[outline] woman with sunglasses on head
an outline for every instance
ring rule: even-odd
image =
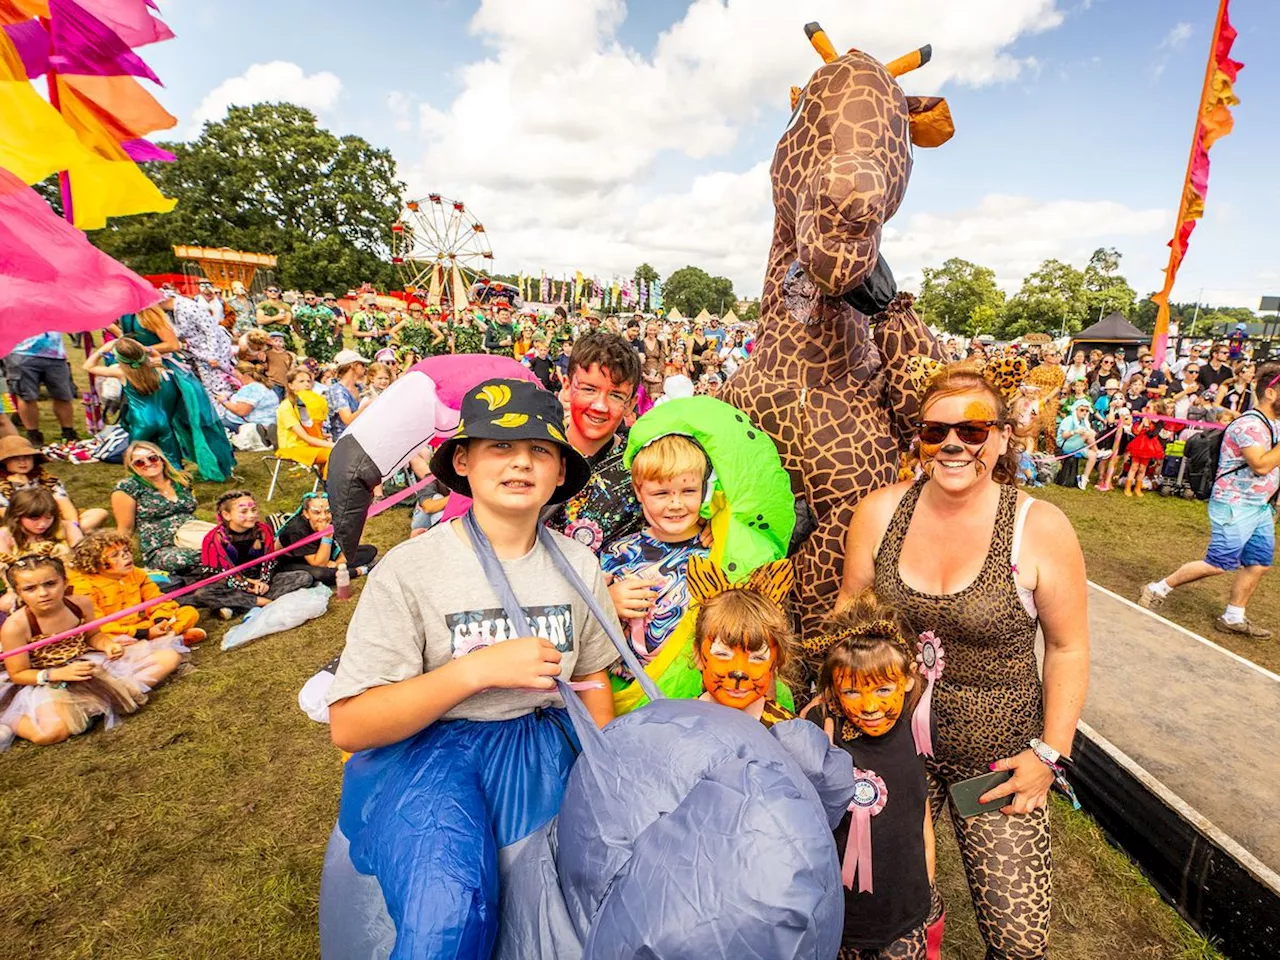
[[[1012,778],[988,791],[982,800],[1006,799],[1004,808],[967,819],[952,815],[988,959],[1046,957],[1050,906],[1048,795],[1070,750],[1088,683],[1087,597],[1084,562],[1073,528],[1059,509],[1016,490],[1018,449],[1003,396],[972,368],[950,365],[933,378],[922,399],[919,429],[922,476],[869,494],[858,505],[848,534],[841,604],[873,586],[877,596],[901,611],[918,631],[932,631],[945,647],[947,664],[932,701],[939,732],[928,766],[933,778],[933,810],[943,810],[948,785],[994,770],[1012,771]],[[1038,628],[1045,636],[1043,684],[1038,673],[1035,648]]]
[[[179,531],[195,517],[197,502],[192,490],[192,481],[189,474],[174,467],[155,444],[137,440],[126,449],[123,461],[130,475],[117,483],[111,497],[111,507],[117,530],[125,535],[136,534],[140,545],[143,564],[146,568],[182,575],[197,571],[201,565],[199,536],[188,537],[189,546],[178,546]]]

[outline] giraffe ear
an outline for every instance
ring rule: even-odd
[[[793,588],[795,583],[794,567],[790,559],[782,559],[762,565],[750,574],[744,586],[761,594],[776,604],[781,605]]]
[[[713,561],[708,557],[696,555],[690,557],[687,569],[687,581],[691,599],[699,604],[731,588],[731,584],[725,572]]]
[[[954,134],[955,129],[948,103],[944,98],[908,96],[907,101],[909,116],[910,137],[914,145],[924,148],[938,147],[950,140]]]

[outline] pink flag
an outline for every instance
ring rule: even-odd
[[[133,53],[128,44],[103,23],[72,0],[50,0],[51,26],[55,52],[50,58],[50,65],[60,73],[100,76],[130,75],[144,77],[158,84],[160,80],[140,57]]]
[[[47,331],[76,332],[97,329],[159,301],[161,295],[148,282],[89,243],[84,234],[56,216],[40,196],[7,171],[0,169],[0,357],[26,337]]]
[[[149,13],[147,0],[77,0],[80,6],[118,36],[130,47],[136,47],[173,38],[174,34],[166,24]]]

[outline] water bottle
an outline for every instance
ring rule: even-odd
[[[340,561],[337,568],[335,581],[337,599],[341,601],[349,600],[351,596],[351,582],[349,572],[345,561]]]

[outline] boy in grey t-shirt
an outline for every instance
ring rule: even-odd
[[[347,643],[328,696],[332,739],[339,748],[358,753],[347,765],[333,857],[346,843],[356,871],[376,877],[398,936],[418,955],[487,955],[497,930],[498,849],[523,839],[554,816],[579,744],[555,690],[555,677],[585,682],[578,696],[601,727],[614,715],[607,669],[617,655],[602,625],[592,619],[583,600],[558,572],[537,536],[540,509],[578,493],[589,477],[589,465],[564,438],[562,407],[553,395],[524,380],[492,380],[474,389],[463,400],[458,432],[432,456],[431,471],[447,487],[473,499],[474,518],[490,542],[535,635],[518,638],[458,519],[394,548],[371,573],[348,630]],[[606,612],[613,610],[599,565],[591,551],[555,533],[556,543]]]

